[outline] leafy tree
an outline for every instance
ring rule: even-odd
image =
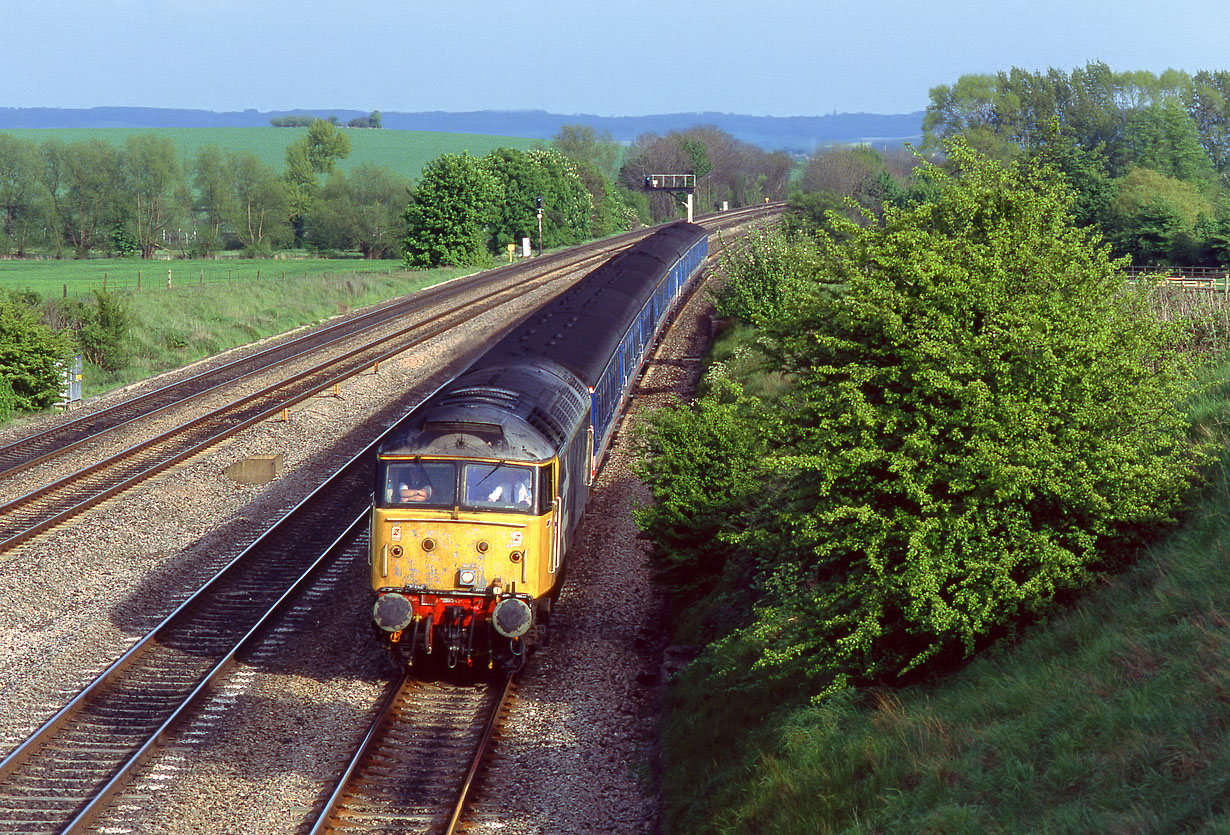
[[[228,204],[228,225],[244,248],[252,255],[264,252],[288,240],[291,234],[287,222],[287,210],[291,203],[285,184],[277,178],[276,174],[253,154],[245,151],[227,156],[234,190],[234,200]]]
[[[1215,212],[1214,206],[1195,186],[1146,168],[1134,168],[1116,182],[1116,194],[1104,229],[1118,252],[1129,255],[1139,264],[1187,263],[1195,242],[1195,231],[1202,218],[1211,218]]]
[[[543,197],[542,247],[572,246],[588,238],[590,214],[593,208],[592,199],[571,161],[554,150],[524,151],[502,148],[493,151],[483,158],[480,164],[502,184],[503,199],[498,208],[500,214],[493,227],[493,252],[502,251],[506,244],[519,242],[524,236],[537,237],[536,197]]]
[[[600,238],[633,228],[637,220],[635,213],[627,207],[620,193],[609,179],[593,165],[581,161],[571,160],[576,175],[589,194],[592,209],[588,221],[588,228],[591,237]]]
[[[113,228],[127,219],[123,199],[124,168],[122,156],[117,149],[98,138],[66,144],[55,140],[44,143],[44,182],[53,205],[53,223],[80,259],[99,246],[105,244]]]
[[[1230,165],[1230,71],[1199,71],[1193,77],[1190,92],[1186,98],[1187,112],[1195,124],[1201,143],[1217,171],[1225,172]]]
[[[313,202],[321,187],[320,177],[332,172],[338,161],[348,156],[351,150],[351,140],[335,125],[336,119],[329,120],[315,119],[311,123],[305,136],[288,146],[286,153],[286,166],[285,179],[289,188],[290,221],[295,230],[296,241],[302,240],[307,216],[310,212]]]
[[[176,147],[168,137],[151,134],[139,134],[126,138],[124,159],[128,199],[135,232],[135,238],[143,259],[150,259],[165,239],[167,230],[183,222],[190,205],[187,183]]]
[[[1213,182],[1216,174],[1211,159],[1201,143],[1196,125],[1179,102],[1173,100],[1136,111],[1128,120],[1124,128],[1120,154],[1120,171],[1132,166],[1150,169],[1172,178],[1199,185],[1207,185]]]
[[[4,252],[14,252],[19,256],[24,254],[26,243],[32,234],[46,225],[47,200],[45,187],[38,181],[42,163],[37,145],[5,133],[0,133],[0,236]]]
[[[712,171],[713,167],[708,155],[707,147],[702,139],[690,136],[685,136],[679,140],[679,147],[689,161],[689,171],[695,175],[698,181]]]
[[[204,221],[204,228],[199,230],[197,238],[197,251],[201,254],[207,254],[224,244],[224,216],[227,206],[233,197],[227,159],[221,148],[215,145],[201,148],[192,164],[192,177],[195,199],[193,208],[196,215]]]
[[[404,228],[402,217],[409,198],[409,182],[384,169],[364,162],[348,175],[337,169],[330,175],[309,219],[307,243],[320,249],[347,250],[358,249],[365,258],[385,258],[399,249]]]
[[[56,402],[62,382],[63,363],[71,354],[73,346],[71,334],[67,331],[55,331],[43,323],[35,309],[10,295],[0,297],[0,374],[13,394],[12,407],[19,410],[32,411],[48,407]]]
[[[1069,134],[1059,129],[1057,119],[1042,133],[1041,141],[1032,148],[1029,158],[1036,163],[1048,166],[1062,174],[1074,192],[1073,217],[1078,226],[1104,226],[1109,220],[1117,190],[1108,172],[1109,163],[1101,147],[1087,150]]]
[[[1071,226],[1071,190],[1038,165],[1001,167],[958,143],[947,148],[952,175],[932,166],[925,174],[939,186],[941,199],[906,208],[887,207],[882,225],[862,227],[843,220],[845,240],[822,239],[819,270],[761,330],[761,344],[794,385],[777,410],[760,422],[771,442],[761,524],[728,535],[758,566],[762,599],[753,623],[728,639],[757,657],[756,667],[785,681],[810,680],[821,695],[859,681],[891,681],[938,659],[962,657],[1015,623],[1048,610],[1057,592],[1082,588],[1126,545],[1172,519],[1203,455],[1189,443],[1179,405],[1189,385],[1186,369],[1166,347],[1165,330],[1123,289],[1116,265],[1088,231]]]
[[[600,172],[607,178],[612,180],[618,175],[617,165],[621,154],[620,147],[608,131],[596,132],[593,127],[586,125],[563,125],[552,139],[552,147],[566,157],[577,162],[588,164]]]
[[[460,155],[445,154],[425,166],[421,179],[412,193],[404,215],[408,232],[403,243],[405,264],[409,267],[426,267],[480,265],[489,262],[493,227],[500,218],[500,206],[504,199],[503,185],[494,173],[464,152]]]

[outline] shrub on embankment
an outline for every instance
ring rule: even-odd
[[[1126,292],[1104,248],[1070,223],[1070,194],[1051,172],[1031,167],[1001,168],[956,144],[948,150],[953,174],[930,169],[939,199],[886,213],[882,222],[862,227],[834,218],[835,235],[819,239],[809,282],[771,258],[732,264],[733,285],[767,265],[786,278],[772,304],[744,316],[755,325],[757,362],[775,369],[787,386],[773,401],[757,396],[725,366],[710,370],[712,389],[695,403],[652,421],[643,433],[648,455],[641,470],[658,499],[640,518],[654,539],[663,575],[692,606],[688,637],[709,644],[687,676],[667,749],[671,828],[687,831],[783,831],[808,831],[809,814],[821,815],[819,828],[852,826],[880,808],[876,757],[864,757],[829,785],[827,773],[778,773],[783,718],[772,706],[794,705],[806,729],[788,734],[804,760],[811,756],[812,720],[830,731],[844,710],[863,717],[869,692],[888,705],[900,697],[885,690],[938,674],[1055,611],[1058,597],[1082,591],[1174,520],[1205,453],[1191,438],[1182,403],[1191,386],[1185,359],[1165,350],[1174,335]],[[749,772],[779,793],[796,778],[818,794],[802,817],[747,784]],[[702,447],[714,448],[699,476],[688,469]],[[906,786],[929,776],[908,772]],[[734,440],[715,448],[715,434]],[[688,539],[692,517],[702,523]]]

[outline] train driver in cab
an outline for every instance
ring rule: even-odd
[[[404,482],[399,485],[398,498],[401,503],[424,503],[430,500],[432,489],[430,483],[425,481],[413,480],[410,482]]]

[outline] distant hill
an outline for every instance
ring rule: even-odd
[[[583,124],[611,134],[617,141],[628,142],[645,133],[661,134],[698,125],[710,125],[765,149],[809,153],[820,145],[850,143],[895,144],[920,139],[923,112],[898,115],[848,113],[803,117],[754,116],[711,112],[612,117],[581,114],[565,115],[536,111],[410,112],[380,112],[385,129],[495,135],[547,139],[557,134],[562,125]],[[0,107],[0,129],[41,128],[164,128],[269,126],[272,118],[298,115],[335,116],[342,125],[354,118],[369,115],[363,110],[296,110],[261,112],[253,109],[227,112],[163,108],[123,107],[100,107],[84,109]]]

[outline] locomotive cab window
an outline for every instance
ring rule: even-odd
[[[380,491],[383,506],[424,505],[452,507],[455,503],[456,485],[456,465],[447,461],[391,461],[381,462]]]
[[[530,467],[488,463],[468,463],[463,465],[462,480],[463,491],[462,504],[467,507],[528,512],[535,508],[533,471]]]

